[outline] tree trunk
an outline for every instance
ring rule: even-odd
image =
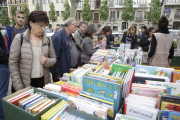
[[[76,18],[77,8],[77,6],[79,2],[79,0],[70,0],[71,4],[70,18]]]

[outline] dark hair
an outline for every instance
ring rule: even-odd
[[[146,26],[145,25],[140,27],[142,28],[146,31],[142,34],[147,35],[148,35],[148,30]]]
[[[99,33],[99,35],[106,35],[107,32],[112,32],[111,28],[109,26],[105,26]]]
[[[30,29],[32,29],[29,27],[31,27],[29,22],[32,21],[34,23],[38,22],[42,22],[48,24],[49,24],[49,20],[47,15],[46,12],[40,10],[36,10],[34,11],[33,11],[29,14],[28,19],[28,23],[27,24]]]
[[[141,26],[141,28],[146,29],[148,28],[144,25],[145,26]]]
[[[152,32],[150,31],[155,30],[155,28],[153,27],[149,27],[148,30],[148,32]]]
[[[84,37],[88,37],[87,36],[92,38],[93,33],[96,33],[97,31],[97,26],[95,24],[91,24],[89,25],[88,25],[86,30],[84,34]]]
[[[102,40],[105,36],[106,37],[105,35],[101,35],[98,37],[98,41]]]
[[[162,15],[163,16],[159,19],[158,23],[158,27],[161,28],[167,28],[169,23],[168,18],[167,20],[166,16]]]
[[[83,21],[82,20],[79,24],[79,27],[83,25],[83,24],[87,25],[87,23]]]

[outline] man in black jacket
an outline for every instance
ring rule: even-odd
[[[10,75],[9,71],[8,62],[9,54],[5,44],[5,42],[1,33],[0,31],[0,120],[4,120],[4,117],[2,103],[2,98],[6,96],[8,91],[9,79]]]

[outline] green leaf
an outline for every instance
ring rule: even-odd
[[[3,25],[10,25],[10,19],[9,19],[7,11],[5,7],[2,7],[1,10],[1,15],[0,20]]]
[[[84,2],[84,6],[82,10],[82,14],[81,15],[83,19],[83,21],[87,21],[88,22],[92,20],[93,15],[91,11],[91,7],[89,3],[89,0],[85,0]]]
[[[68,1],[69,0],[65,0],[64,6],[63,6],[65,10],[62,12],[63,19],[64,21],[68,19],[70,16],[70,5]]]
[[[55,11],[55,7],[53,2],[52,1],[49,5],[50,9],[50,13],[49,18],[52,22],[56,22],[57,20],[56,12]]]

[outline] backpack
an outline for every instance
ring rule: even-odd
[[[19,34],[21,35],[21,47],[23,43],[23,33]],[[47,36],[49,42],[48,45],[49,48],[50,46],[50,40]]]

